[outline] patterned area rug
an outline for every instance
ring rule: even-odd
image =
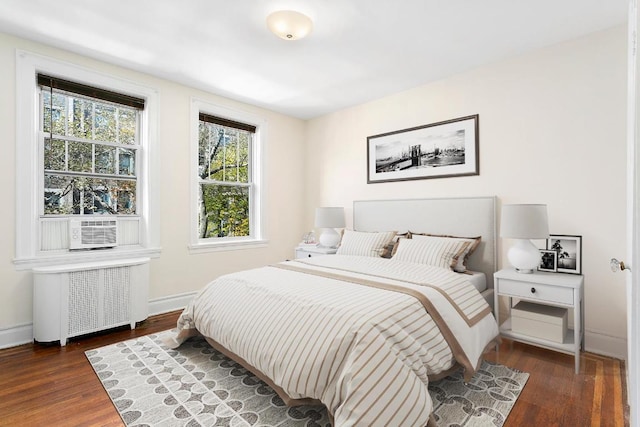
[[[201,337],[192,338],[175,350],[168,349],[161,343],[161,336],[167,332],[150,335],[88,351],[86,355],[126,425],[135,426],[331,426],[325,407],[304,406],[288,408],[272,389],[245,369],[215,350]],[[430,384],[429,389],[434,405],[434,413],[439,426],[502,426],[528,378],[528,374],[500,365],[485,362],[469,384],[463,382],[460,373]]]

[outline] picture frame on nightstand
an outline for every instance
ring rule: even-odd
[[[553,250],[542,249],[540,250],[541,256],[540,263],[538,266],[538,271],[547,272],[557,272],[557,252]]]
[[[574,274],[582,274],[581,268],[582,266],[581,258],[582,246],[582,236],[576,235],[558,235],[552,234],[547,238],[546,245],[546,249],[555,251],[557,253],[556,262],[556,272]]]

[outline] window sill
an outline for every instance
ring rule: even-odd
[[[188,246],[190,254],[196,254],[212,252],[242,250],[249,249],[266,248],[268,245],[268,240],[248,240],[244,241],[230,241],[210,243],[206,243],[192,244]]]
[[[16,270],[28,270],[41,267],[100,261],[118,260],[143,257],[158,258],[161,252],[161,248],[151,248],[131,247],[129,248],[121,247],[111,249],[70,251],[61,251],[53,253],[34,256],[35,257],[14,259],[13,261]]]

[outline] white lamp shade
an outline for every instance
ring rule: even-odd
[[[303,38],[311,32],[313,25],[311,19],[307,16],[299,12],[290,10],[284,10],[271,13],[267,18],[267,26],[269,30],[279,37],[286,40],[297,40]]]
[[[519,239],[543,239],[549,237],[549,232],[547,212],[547,206],[542,204],[511,204],[509,205],[503,205],[502,210],[501,224],[500,233],[501,237]]]
[[[315,227],[322,228],[341,228],[345,227],[344,207],[317,207],[315,215]]]

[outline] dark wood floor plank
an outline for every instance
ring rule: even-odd
[[[31,344],[0,350],[0,426],[75,425],[123,426],[122,421],[85,356],[85,351],[136,337],[169,329],[175,326],[179,311],[150,317],[133,331],[126,328],[71,340],[66,346]],[[485,356],[489,360],[530,373],[529,380],[507,420],[505,427],[536,426],[628,426],[628,410],[626,403],[625,367],[623,361],[587,353],[582,354],[580,374],[574,374],[574,362],[572,356],[505,340],[497,351],[493,350]]]

